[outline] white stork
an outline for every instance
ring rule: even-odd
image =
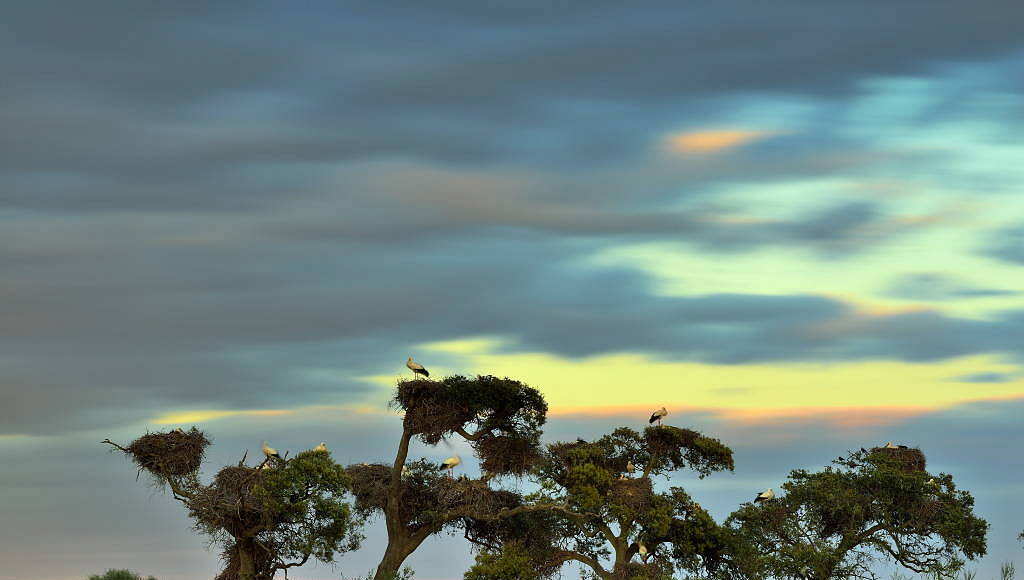
[[[771,500],[775,498],[774,490],[770,488],[760,493],[755,497],[754,502],[755,504],[758,503]]]
[[[327,445],[326,447],[326,443],[322,441],[321,443],[312,449],[312,451],[317,452],[325,452],[325,453],[329,451]]]
[[[642,541],[638,541],[638,553],[645,564],[648,556],[648,550]]]
[[[409,356],[407,360],[406,365],[414,374],[414,376],[421,375],[426,378],[429,378],[429,372],[420,364],[414,361],[412,356]]]
[[[444,460],[440,465],[440,469],[444,469],[448,471],[448,475],[451,477],[452,470],[457,466],[461,464],[461,459],[457,454]]]
[[[281,459],[281,457],[276,449],[273,448],[268,445],[267,441],[263,441],[262,446],[262,451],[267,459]]]
[[[663,418],[669,414],[666,408],[663,406],[652,414],[649,420],[649,424],[653,424],[656,420],[659,426],[661,426]]]
[[[630,461],[628,461],[626,467],[626,472],[632,475],[635,471],[635,467],[633,463]]]

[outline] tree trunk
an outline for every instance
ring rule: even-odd
[[[256,580],[255,559],[255,555],[250,546],[246,545],[249,541],[241,541],[236,547],[239,565],[238,574],[239,580]]]
[[[412,553],[419,544],[419,542],[415,542],[409,538],[401,538],[391,537],[389,541],[387,548],[383,557],[377,568],[374,576],[374,580],[392,580],[397,577],[402,565],[407,557]]]

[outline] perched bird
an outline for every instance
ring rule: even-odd
[[[429,378],[429,372],[420,364],[414,361],[412,356],[409,356],[406,365],[414,374],[414,376],[419,375]]]
[[[628,477],[624,474],[626,473],[621,473],[618,479],[621,481],[622,480],[626,480],[627,478]]]
[[[626,472],[630,474],[632,474],[635,472],[635,468],[634,464],[630,461],[628,461],[626,467]]]
[[[329,451],[327,445],[326,447],[326,443],[322,441],[320,444],[313,448],[314,453],[315,452],[327,452]]]
[[[762,492],[757,495],[754,500],[754,503],[758,503],[771,500],[775,498],[774,490],[770,488]]]
[[[888,441],[884,447],[884,448],[889,449],[898,449],[899,447],[895,445],[894,445],[892,441]]]
[[[258,468],[261,470],[271,469],[274,466],[269,462],[265,462]]]
[[[939,485],[933,477],[926,482],[926,485],[938,487],[938,485]]]
[[[642,560],[646,563],[647,558],[648,554],[648,551],[646,547],[642,542],[638,542],[638,552]]]
[[[185,434],[184,430],[183,429],[179,427],[174,429],[174,432],[176,432],[180,434]]]
[[[649,419],[649,423],[652,424],[657,420],[659,427],[662,423],[662,419],[669,414],[665,407],[662,407],[654,412]]]
[[[457,454],[444,460],[441,464],[440,469],[444,469],[448,471],[450,477],[453,469],[461,463],[460,457]]]
[[[281,459],[281,457],[276,449],[273,448],[268,445],[267,441],[263,441],[262,448],[263,453],[268,459],[272,458],[277,459]]]

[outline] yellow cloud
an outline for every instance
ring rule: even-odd
[[[961,383],[951,378],[981,372],[1013,372],[1017,368],[990,355],[964,357],[937,362],[867,361],[827,363],[788,363],[731,365],[661,361],[642,354],[614,354],[575,360],[544,353],[497,354],[487,347],[473,351],[474,341],[452,341],[422,345],[422,349],[464,355],[465,372],[515,377],[541,390],[554,413],[622,414],[625,410],[643,415],[663,404],[678,411],[710,412],[735,421],[753,421],[792,416],[832,416],[848,425],[884,422],[886,417],[909,416],[975,400],[1024,396],[1024,378],[1001,383]]]
[[[674,153],[715,153],[720,151],[737,147],[769,136],[774,133],[763,131],[739,130],[705,130],[700,131],[672,133],[665,137],[664,144],[667,150]]]
[[[228,417],[241,416],[278,416],[291,414],[295,411],[280,409],[269,409],[267,410],[197,410],[169,413],[157,417],[154,422],[161,425],[176,424],[191,424],[214,420]]]

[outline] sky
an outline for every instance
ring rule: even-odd
[[[401,423],[385,406],[410,354],[436,374],[492,374],[517,378],[541,390],[551,406],[545,441],[598,436],[620,426],[642,427],[651,410],[665,405],[672,425],[696,427],[733,447],[737,471],[700,480],[682,473],[662,485],[683,485],[719,519],[796,468],[819,468],[847,450],[891,440],[923,448],[931,470],[952,473],[991,523],[988,557],[970,566],[991,577],[1001,562],[1022,558],[1024,462],[1015,444],[1024,434],[1024,142],[1024,6],[1018,0],[815,2],[456,2],[96,2],[8,2],[0,19],[0,239],[0,534],[0,580],[72,580],[116,566],[171,580],[213,577],[220,562],[171,498],[137,480],[132,466],[97,443],[106,437],[125,442],[149,430],[198,425],[214,439],[204,473],[256,451],[264,438],[282,450],[302,450],[325,440],[342,463],[393,458]],[[423,580],[459,579],[473,557],[459,537],[431,539],[408,561]],[[384,550],[381,525],[370,523],[364,548],[330,566],[306,566],[289,577],[307,580],[366,574]],[[451,450],[417,447],[417,455],[441,459]]]

